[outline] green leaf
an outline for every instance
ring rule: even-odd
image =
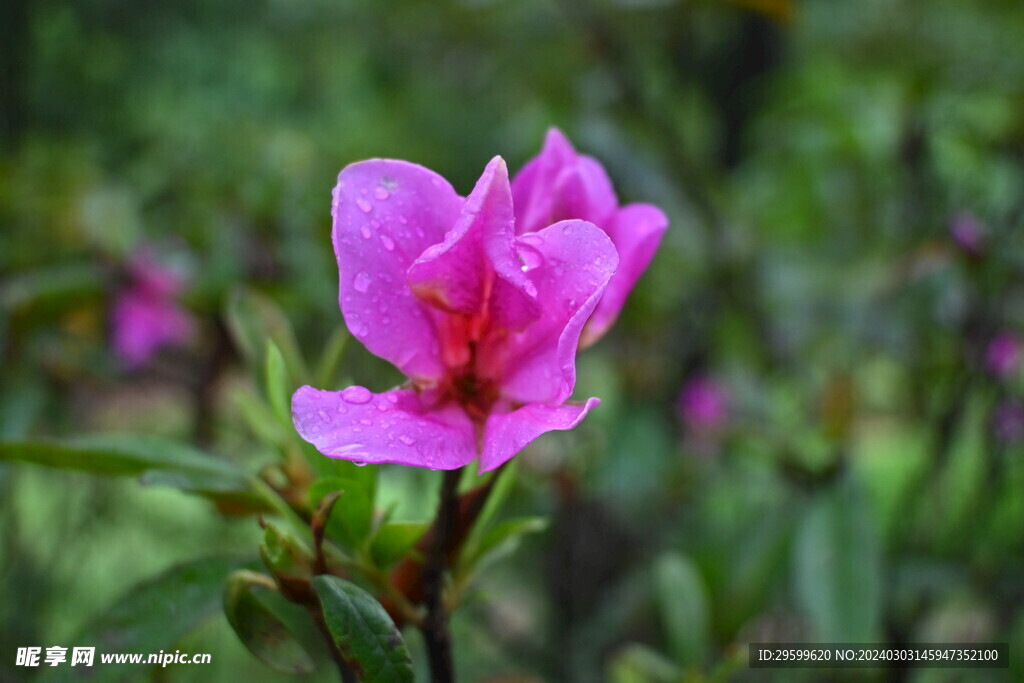
[[[710,648],[710,613],[707,589],[698,569],[691,559],[679,553],[671,552],[661,556],[656,563],[654,571],[657,601],[670,650],[676,662],[685,667],[700,667],[707,659]]]
[[[882,555],[877,531],[871,511],[851,482],[842,482],[836,488],[821,495],[803,521],[794,543],[794,588],[799,604],[813,622],[818,640],[825,642],[872,642],[878,639],[880,626],[882,594]]]
[[[269,605],[263,594],[279,597],[277,610],[291,608],[302,611],[299,607],[283,601],[276,589],[271,578],[263,574],[245,570],[238,570],[229,577],[224,594],[224,611],[228,621],[241,641],[253,655],[272,668],[287,673],[310,673],[316,668],[314,660],[296,639],[294,634]]]
[[[288,318],[270,298],[253,290],[241,287],[235,289],[229,294],[225,309],[225,316],[230,333],[241,354],[250,367],[257,368],[264,358],[265,348],[268,340],[272,341],[280,351],[289,375],[295,382],[302,383],[308,382],[309,374]]]
[[[264,400],[248,387],[239,387],[233,396],[242,418],[248,427],[257,438],[266,443],[281,446],[294,436],[294,428],[288,423],[287,430]]]
[[[309,489],[310,502],[315,507],[324,496],[335,491],[345,491],[334,504],[327,526],[327,532],[329,536],[343,543],[350,548],[360,547],[370,534],[373,518],[373,503],[366,489],[364,482],[346,478],[331,477],[317,481]]]
[[[482,533],[488,530],[493,521],[501,511],[517,479],[518,461],[513,461],[500,470],[496,471],[493,476],[501,477],[496,483],[477,520],[475,527]]]
[[[524,517],[510,519],[496,525],[484,534],[479,543],[469,554],[465,569],[472,571],[477,571],[511,554],[516,550],[524,535],[532,533],[538,533],[546,529],[548,525],[547,519],[540,517]]]
[[[232,465],[181,443],[160,437],[144,435],[112,434],[97,434],[62,440],[49,440],[0,442],[0,459],[27,462],[53,467],[113,475],[136,475],[151,469],[173,469],[231,476],[239,474]]]
[[[289,379],[283,356],[277,345],[273,341],[267,340],[265,371],[266,375],[266,390],[269,402],[280,424],[291,424],[291,397],[293,388]]]
[[[105,275],[100,267],[91,263],[78,263],[61,265],[22,273],[7,278],[0,289],[0,308],[11,311],[27,310],[33,313],[65,311],[81,304],[83,300],[96,297],[102,294],[105,287]]]
[[[313,585],[320,599],[325,622],[339,652],[359,679],[365,683],[411,683],[414,679],[411,658],[400,633],[385,610],[376,599],[356,585],[334,576],[323,575],[314,578]]]
[[[610,666],[609,679],[612,683],[674,683],[680,680],[681,673],[677,667],[663,655],[640,644],[632,644],[625,647],[620,653],[616,655]]]
[[[176,566],[159,575],[132,588],[106,611],[91,622],[73,639],[74,645],[95,646],[105,652],[132,652],[149,653],[172,649],[183,636],[220,611],[225,580],[232,571],[242,568],[255,569],[259,564],[253,560],[220,557],[203,559]],[[92,681],[121,681],[126,673],[120,667],[97,667],[90,673]]]
[[[389,522],[380,527],[375,535],[371,544],[371,556],[378,567],[387,568],[408,552],[425,532],[428,526],[426,523],[412,522]]]
[[[91,435],[62,440],[45,440],[0,442],[0,461],[23,462],[112,476],[142,476],[143,483],[176,487],[184,491],[220,501],[238,503],[262,509],[262,499],[253,488],[249,477],[229,463],[179,442],[155,436],[122,434],[118,435]]]
[[[313,553],[301,539],[280,529],[272,523],[266,521],[264,539],[260,546],[260,555],[268,569],[279,578],[303,580],[308,581],[312,579],[313,573]]]
[[[315,386],[325,388],[331,388],[340,365],[341,359],[350,337],[348,330],[344,325],[339,325],[329,339],[317,364],[315,374]]]

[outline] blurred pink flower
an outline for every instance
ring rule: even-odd
[[[620,258],[620,265],[584,330],[580,346],[586,347],[594,343],[614,324],[630,292],[653,258],[668,224],[665,214],[654,205],[637,203],[620,207],[615,191],[602,165],[590,156],[578,154],[566,137],[557,128],[551,128],[539,155],[527,162],[512,182],[517,232],[521,234],[536,231],[556,221],[568,219],[580,219],[591,222],[608,234],[615,246]]]
[[[700,433],[712,432],[719,428],[727,419],[729,410],[728,396],[724,388],[719,383],[705,376],[696,376],[688,381],[684,386],[680,395],[678,405],[680,414],[688,428]]]
[[[1012,373],[1017,369],[1020,359],[1020,344],[1017,338],[1009,333],[1001,333],[991,340],[986,351],[986,364],[989,370],[997,377],[1004,378]]]
[[[181,343],[188,339],[194,328],[194,319],[177,303],[176,298],[184,285],[177,274],[157,263],[147,250],[139,250],[127,266],[128,284],[117,294],[113,303],[111,318],[114,351],[127,366],[136,367],[146,363],[156,351],[163,347]]]
[[[488,164],[472,193],[463,200],[442,177],[421,166],[394,160],[370,160],[350,165],[340,173],[333,201],[333,241],[340,272],[339,303],[349,330],[373,353],[389,361],[410,378],[404,386],[379,394],[357,385],[336,393],[304,386],[294,394],[292,408],[296,431],[325,455],[364,463],[393,463],[453,470],[479,457],[481,473],[503,464],[541,433],[574,428],[600,400],[592,398],[582,404],[566,403],[575,386],[575,357],[580,334],[619,263],[616,249],[606,234],[587,221],[568,220],[517,236],[514,227],[512,196],[505,162],[498,156]]]
[[[970,212],[961,212],[955,216],[950,225],[950,232],[957,245],[966,252],[975,255],[980,255],[984,249],[984,232],[976,218]]]

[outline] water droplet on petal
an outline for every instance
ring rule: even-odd
[[[352,461],[353,464],[358,467],[364,467],[369,463],[358,461]]]
[[[371,283],[371,276],[364,271],[360,271],[355,277],[353,281],[353,288],[360,293],[366,293],[368,290]]]
[[[370,426],[372,425],[372,421],[364,418],[360,420],[360,424],[364,425],[365,426]]]
[[[402,443],[408,446],[412,446],[416,443],[415,439],[403,434],[398,438]]]
[[[395,243],[391,238],[386,235],[381,235],[380,239],[384,247],[388,251],[393,251],[395,247]]]
[[[398,219],[400,223],[404,225],[408,222],[405,216],[403,215],[399,215]]]
[[[357,198],[356,203],[359,209],[365,213],[369,213],[372,209],[372,204],[368,201],[362,198]]]
[[[367,388],[356,385],[347,388],[341,392],[341,397],[346,401],[350,403],[359,405],[364,404],[370,401],[372,397],[372,393]]]
[[[393,394],[387,394],[386,396],[387,400],[391,402],[393,404],[397,404],[398,400],[397,396]]]
[[[374,195],[377,200],[383,201],[388,199],[390,195],[386,189],[382,187],[378,187],[375,191]]]
[[[372,234],[369,228],[365,225],[360,228],[360,231],[362,235],[365,239],[369,239],[370,238]]]

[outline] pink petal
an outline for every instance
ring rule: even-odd
[[[416,391],[398,389],[375,395],[363,386],[353,386],[339,392],[323,391],[304,385],[297,390],[292,399],[292,410],[295,427],[301,437],[313,445],[324,455],[364,463],[393,463],[437,469],[454,469],[465,465],[477,457],[475,433],[472,422],[462,409],[454,404],[431,408],[426,406]]]
[[[580,344],[584,348],[596,342],[615,322],[630,292],[653,258],[668,224],[668,219],[660,209],[650,204],[631,204],[619,210],[610,224],[608,231],[619,253],[619,267],[609,283],[602,298],[584,329]]]
[[[538,299],[543,305],[542,316],[521,332],[511,333],[480,347],[481,365],[494,376],[500,376],[501,392],[506,398],[523,403],[562,403],[571,395],[575,382],[575,355],[582,328],[595,307],[618,264],[618,255],[609,237],[594,225],[581,221],[563,221],[536,233],[531,233],[518,238],[519,253],[527,268],[526,272],[538,291]]]
[[[413,295],[406,282],[406,272],[415,259],[429,246],[441,242],[458,217],[462,201],[442,177],[418,165],[395,160],[370,160],[350,165],[341,172],[334,193],[333,212],[334,220],[333,239],[340,272],[339,303],[349,329],[373,353],[390,361],[412,379],[435,380],[444,372],[434,320],[427,306]]]
[[[573,166],[577,163],[578,155],[566,137],[556,128],[552,128],[548,131],[542,151],[535,157],[527,162],[512,181],[512,192],[517,222],[516,231],[520,234],[539,231],[557,220],[553,218],[553,191],[559,176],[565,169]]]
[[[582,421],[589,411],[596,407],[601,401],[596,398],[590,398],[584,405],[570,404],[557,405],[529,404],[509,413],[493,414],[488,418],[485,428],[483,451],[480,458],[479,473],[482,474],[496,468],[514,456],[524,447],[543,433],[554,430],[566,430],[573,429]]]
[[[552,205],[549,223],[559,220],[578,219],[591,222],[607,232],[618,207],[618,200],[610,180],[602,165],[590,156],[579,155],[571,166],[564,168],[557,177],[552,195]]]
[[[485,296],[492,281],[492,312],[497,323],[505,327],[521,328],[539,316],[539,305],[536,301],[536,290],[521,269],[514,245],[514,221],[507,167],[503,159],[495,157],[487,166],[476,186],[467,199],[457,223],[441,243],[428,247],[409,269],[408,280],[411,288],[420,299],[448,312],[475,315],[483,312]]]
[[[114,350],[124,363],[131,367],[142,365],[161,348],[183,342],[191,335],[194,327],[193,318],[172,300],[150,295],[141,288],[137,287],[120,294],[114,302],[112,313],[113,341]]]

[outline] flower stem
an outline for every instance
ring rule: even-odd
[[[427,649],[432,679],[436,683],[453,683],[454,674],[448,618],[443,602],[444,583],[448,560],[447,548],[457,520],[458,506],[457,488],[461,477],[461,470],[449,470],[444,473],[434,527],[436,533],[423,569],[424,603],[428,612],[421,626]]]

